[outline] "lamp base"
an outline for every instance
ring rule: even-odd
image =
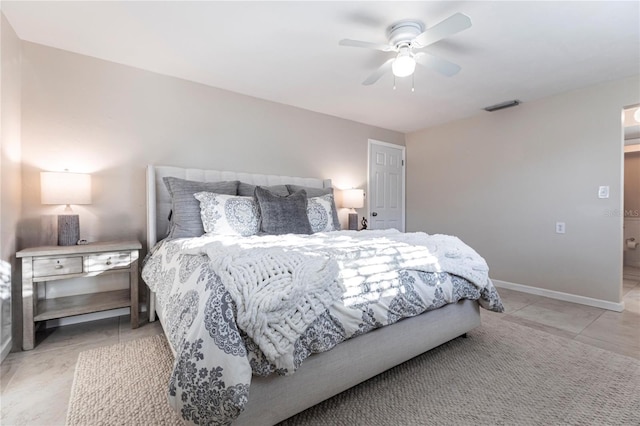
[[[358,217],[357,213],[349,213],[348,218],[348,229],[351,230],[358,230]]]
[[[80,238],[79,233],[79,215],[58,215],[58,246],[65,246],[76,245]]]

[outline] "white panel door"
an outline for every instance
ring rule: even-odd
[[[404,194],[405,176],[404,167],[405,147],[372,140],[369,140],[369,188],[368,193],[369,229],[383,229],[394,228],[404,232],[405,222],[405,209]]]

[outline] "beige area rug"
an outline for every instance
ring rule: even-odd
[[[640,361],[498,319],[494,314],[483,317],[483,325],[470,333],[467,339],[459,338],[411,360],[285,421],[285,425],[640,425]],[[68,425],[172,425],[181,423],[167,403],[167,382],[172,366],[171,353],[163,337],[158,336],[84,352],[79,357],[67,419]]]
[[[67,416],[67,425],[89,426],[106,425],[183,425],[181,419],[169,405],[167,397],[168,381],[173,365],[173,356],[164,335],[159,335],[81,352],[78,358]]]

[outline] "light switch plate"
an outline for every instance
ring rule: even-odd
[[[599,186],[598,192],[598,196],[600,199],[604,199],[609,198],[609,186]]]
[[[557,222],[556,225],[556,233],[559,234],[565,234],[566,228],[565,223],[563,222]]]

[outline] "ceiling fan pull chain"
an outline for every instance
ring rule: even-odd
[[[393,90],[396,90],[396,77],[394,74],[393,79]]]
[[[415,74],[416,73],[412,74],[412,87],[411,91],[414,92],[415,92],[415,86],[414,88],[415,84],[414,85],[415,81]]]

